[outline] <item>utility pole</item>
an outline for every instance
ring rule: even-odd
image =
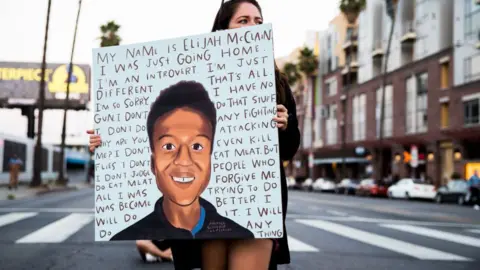
[[[380,147],[379,160],[379,169],[377,173],[377,180],[379,183],[383,182],[383,174],[384,170],[383,163],[383,137],[385,112],[385,92],[387,75],[388,65],[388,60],[390,52],[391,43],[396,19],[396,8],[398,0],[386,0],[386,9],[387,13],[391,20],[391,24],[385,57],[383,68],[382,85],[381,99],[380,118],[379,143]]]
[[[350,45],[348,49],[347,58],[347,64],[346,85],[344,85],[344,92],[341,96],[342,108],[342,127],[341,131],[342,141],[341,152],[342,160],[341,179],[346,178],[346,133],[347,111],[347,107],[348,93],[351,86],[351,66],[353,54],[353,47],[355,26],[353,22],[352,31],[349,37]],[[347,30],[348,32],[348,27]]]
[[[36,145],[34,151],[34,161],[33,176],[30,185],[33,187],[41,185],[42,181],[41,177],[42,165],[41,158],[42,160],[42,140],[43,118],[43,114],[45,99],[45,84],[46,62],[46,58],[48,38],[49,23],[51,6],[51,0],[48,0],[48,4],[46,20],[45,33],[44,41],[43,56],[41,68],[41,78],[40,83],[39,96],[37,101],[38,105],[38,119],[37,140]]]
[[[77,32],[78,25],[81,8],[82,0],[79,0],[78,4],[78,8],[72,45],[71,52],[70,60],[68,68],[68,74],[67,81],[66,94],[64,108],[63,122],[61,138],[61,147],[60,158],[58,162],[60,162],[59,167],[59,173],[57,181],[60,184],[65,184],[69,181],[65,177],[65,151],[66,129],[66,122],[69,105],[70,86],[73,69],[73,59],[75,47]]]

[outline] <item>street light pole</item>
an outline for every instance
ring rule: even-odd
[[[382,144],[384,127],[385,109],[385,92],[387,75],[388,65],[388,61],[393,33],[396,20],[396,8],[398,0],[386,0],[386,9],[387,13],[391,20],[391,24],[385,57],[383,68],[382,83],[381,102],[380,115],[379,145],[380,145],[379,164],[379,169],[377,173],[377,178],[378,182],[382,182],[384,169],[383,164],[383,146]]]
[[[73,59],[75,47],[77,32],[78,25],[81,8],[82,0],[79,0],[78,4],[78,8],[76,20],[74,33],[71,51],[70,62],[69,61],[66,94],[64,108],[63,122],[61,140],[61,149],[60,158],[58,162],[60,162],[58,179],[58,183],[63,184],[67,183],[67,179],[65,179],[65,151],[66,129],[66,121],[69,104],[70,86],[73,69]]]
[[[48,4],[47,11],[45,31],[44,42],[43,55],[41,69],[39,96],[37,101],[38,105],[38,117],[37,140],[36,145],[34,151],[34,161],[33,176],[30,185],[33,187],[41,185],[42,181],[41,177],[42,165],[41,158],[42,160],[42,140],[43,118],[43,114],[45,98],[45,85],[46,63],[46,58],[48,38],[49,23],[51,6],[51,0],[48,0]]]

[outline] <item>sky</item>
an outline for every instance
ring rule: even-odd
[[[91,64],[91,49],[99,46],[100,26],[110,20],[115,20],[121,27],[119,33],[124,44],[166,39],[205,33],[210,31],[217,11],[220,5],[220,0],[109,0],[83,0],[74,55],[74,63]],[[297,47],[305,43],[307,32],[323,30],[328,27],[328,23],[338,12],[337,1],[328,0],[258,0],[262,7],[265,23],[273,23],[275,58],[286,56]],[[47,6],[48,0],[0,0],[0,23],[1,27],[0,61],[27,62],[41,62],[42,58]],[[65,63],[69,61],[74,31],[74,27],[79,0],[52,0],[47,52],[47,63]],[[19,136],[26,134],[26,120],[15,110],[0,110],[0,132],[7,132]],[[59,136],[62,113],[51,112],[43,128],[50,131],[51,135],[47,134],[45,140],[55,142]],[[91,116],[81,116],[84,112],[72,113],[71,119],[82,118],[81,124],[74,127],[67,126],[67,133],[79,133],[77,139],[86,141],[82,130],[92,126]]]

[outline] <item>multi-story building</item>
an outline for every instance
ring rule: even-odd
[[[327,32],[323,40],[345,33],[343,41],[335,40],[335,44],[329,47],[330,42],[323,42],[321,48],[321,66],[327,66],[327,72],[322,75],[322,116],[314,120],[320,122],[323,147],[316,148],[314,173],[311,177],[338,177],[341,165],[345,160],[347,177],[361,178],[372,172],[375,178],[380,175],[405,177],[410,176],[429,178],[440,185],[455,172],[469,178],[464,166],[476,159],[480,160],[480,46],[480,23],[480,8],[475,1],[467,0],[452,1],[448,0],[399,0],[385,81],[384,104],[383,140],[379,141],[383,82],[383,70],[391,20],[387,15],[384,0],[367,1],[367,7],[359,16],[358,33],[355,26],[345,27],[337,34]],[[329,69],[331,58],[328,49],[341,44],[345,62]],[[411,146],[418,146],[419,154],[418,166],[412,167],[408,161]],[[345,127],[345,145],[341,141],[342,123]],[[348,63],[358,64],[358,71],[355,70],[355,65],[348,67]],[[384,164],[378,164],[381,156]],[[348,70],[351,81],[347,81]],[[358,84],[355,76],[358,72]]]

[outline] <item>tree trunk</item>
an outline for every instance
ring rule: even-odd
[[[67,180],[65,177],[65,151],[66,129],[66,121],[69,101],[70,87],[70,83],[73,70],[73,58],[75,46],[77,31],[80,13],[81,8],[82,0],[79,0],[77,16],[76,20],[74,33],[70,60],[69,64],[67,81],[66,94],[64,108],[63,122],[61,140],[61,151],[59,161],[59,173],[57,181],[58,184],[66,184]]]
[[[377,180],[382,183],[383,179],[383,170],[384,172],[383,163],[383,144],[382,146],[384,124],[385,112],[385,91],[387,74],[388,66],[388,60],[390,52],[391,43],[393,35],[396,18],[395,20],[396,15],[391,17],[392,21],[388,40],[383,69],[382,88],[381,98],[380,119],[379,142],[380,147],[379,162],[379,166],[377,174]]]
[[[46,58],[48,38],[49,23],[51,6],[51,0],[48,0],[48,4],[46,21],[44,41],[43,56],[42,60],[40,85],[38,101],[38,123],[37,140],[34,152],[34,161],[33,176],[31,181],[30,186],[34,187],[36,186],[40,186],[42,182],[41,176],[42,166],[42,150],[42,141],[43,119],[43,114],[45,99],[45,84]]]

